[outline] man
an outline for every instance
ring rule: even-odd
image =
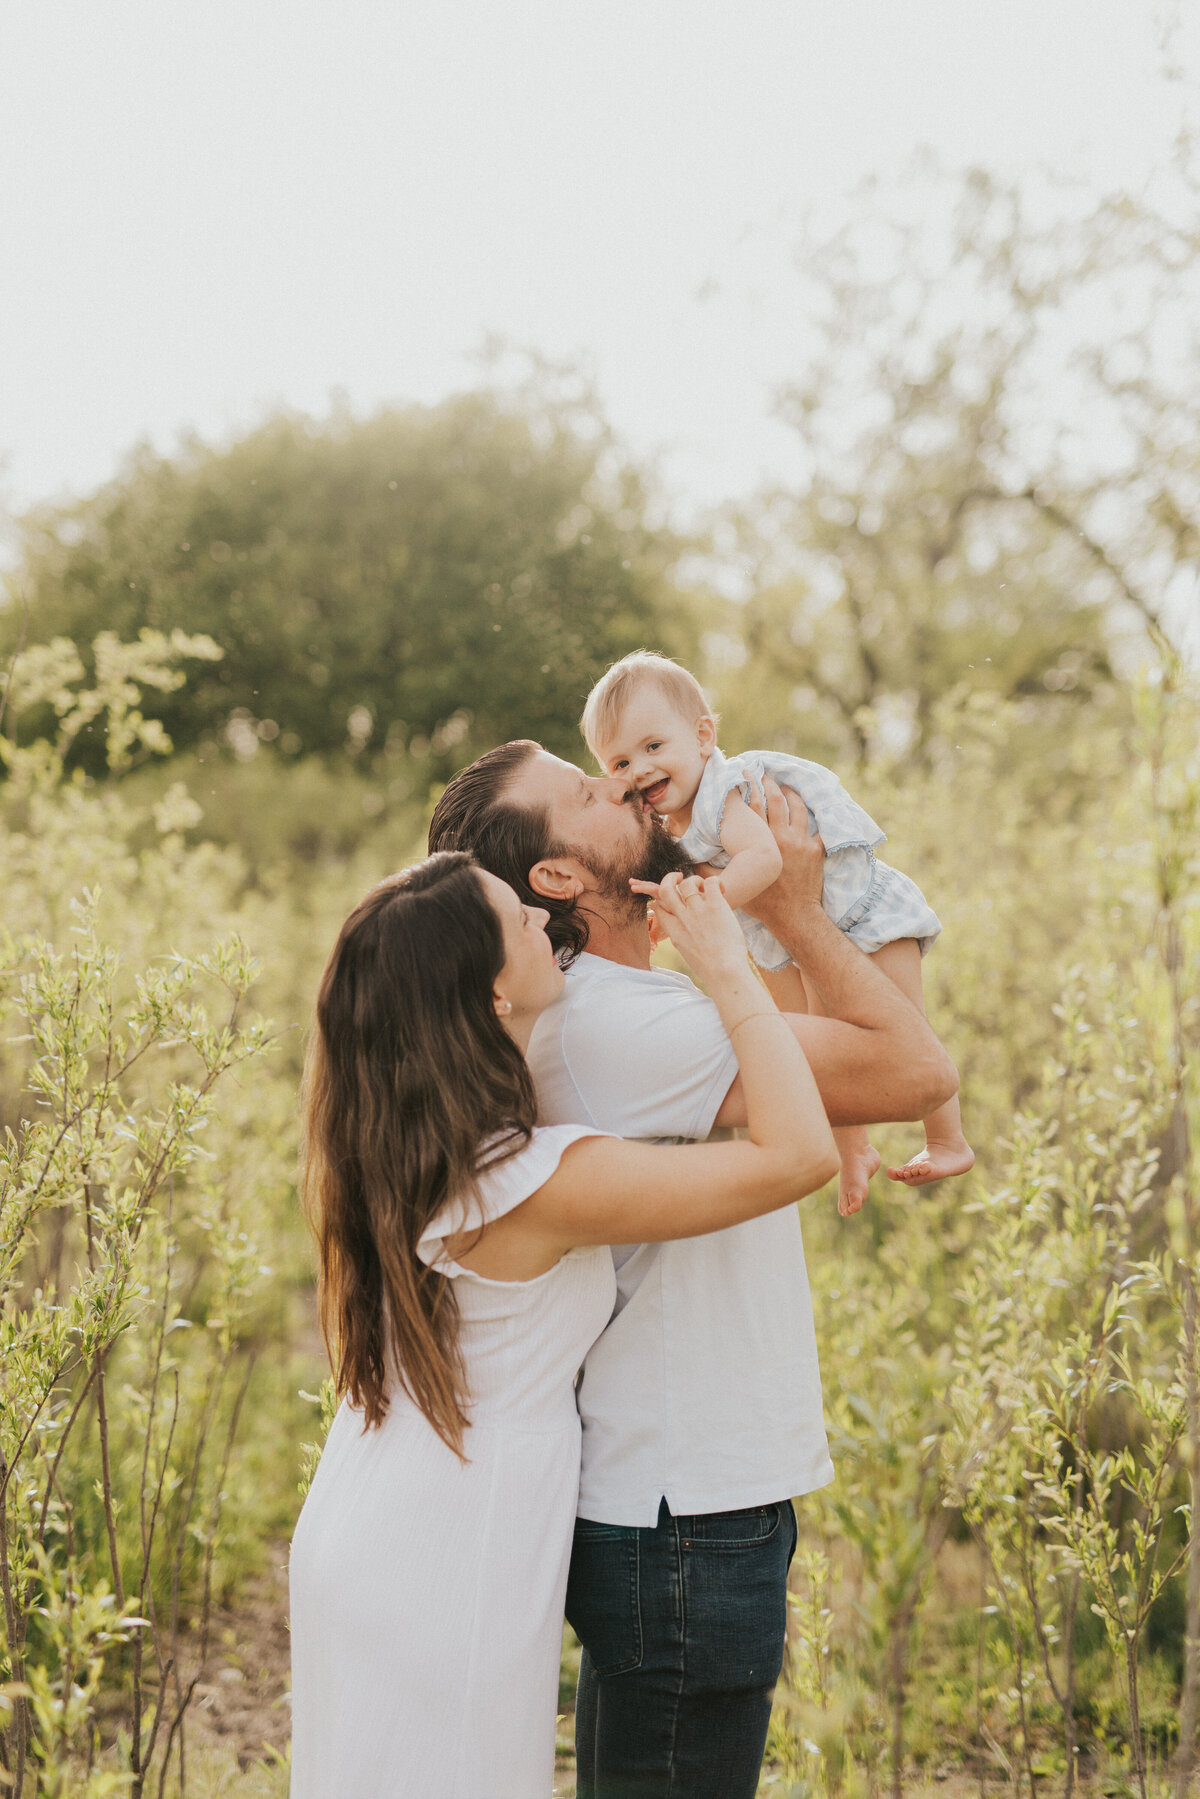
[[[796,1541],[792,1498],[832,1479],[799,1219],[794,1208],[689,1242],[616,1248],[618,1309],[587,1358],[579,1389],[584,1466],[566,1612],[583,1645],[576,1721],[578,1799],[753,1799],[786,1632],[786,1574]],[[655,882],[687,860],[621,779],[589,777],[528,741],[500,746],[454,778],[433,813],[429,850],[461,848],[551,915],[547,929],[569,972],[565,993],[537,1025],[529,1053],[543,1122],[585,1122],[627,1137],[693,1139],[746,1121],[735,1055],[712,1004],[685,977],[651,968],[647,906],[630,891],[630,879]],[[955,1071],[920,1014],[821,911],[823,848],[773,787],[765,811],[783,855],[783,875],[753,909],[798,963],[828,1016],[790,1016],[834,1124],[918,1118],[956,1089]]]

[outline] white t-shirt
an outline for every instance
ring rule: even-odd
[[[587,1355],[578,1393],[584,1440],[579,1516],[615,1525],[654,1526],[663,1496],[674,1515],[722,1511],[768,1503],[816,1489],[834,1478],[823,1422],[819,1368],[798,1211],[792,1206],[715,1234],[667,1243],[613,1249],[619,1295],[613,1319]],[[579,1123],[631,1138],[704,1139],[737,1072],[736,1057],[714,1005],[684,976],[666,971],[633,969],[584,952],[568,971],[564,995],[537,1021],[529,1051],[543,1124]]]

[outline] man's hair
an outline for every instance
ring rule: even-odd
[[[686,717],[693,720],[705,715],[715,717],[703,689],[690,672],[671,659],[649,651],[641,650],[628,654],[610,667],[588,694],[580,723],[583,735],[597,762],[602,761],[598,747],[611,734],[636,691],[644,685],[653,685]]]
[[[536,893],[529,884],[529,872],[539,861],[574,853],[552,836],[547,808],[543,806],[517,804],[506,797],[519,771],[542,747],[532,740],[517,740],[495,748],[458,773],[447,786],[433,811],[428,840],[430,854],[446,850],[462,850],[472,855],[479,865],[511,886],[524,903],[550,911],[547,933],[555,950],[564,964],[574,960],[586,947],[588,936],[586,919],[573,900],[558,900]]]

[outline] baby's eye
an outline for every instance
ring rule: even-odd
[[[654,751],[661,747],[662,747],[661,740],[656,740],[648,743],[647,747],[650,751]]]
[[[627,759],[618,759],[612,763],[611,767],[613,773],[618,772],[628,766]]]

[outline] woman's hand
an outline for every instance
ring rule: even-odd
[[[740,927],[716,880],[671,872],[658,884],[631,879],[631,889],[652,899],[657,937],[668,936],[693,969],[707,981],[722,974],[745,971],[746,951]]]

